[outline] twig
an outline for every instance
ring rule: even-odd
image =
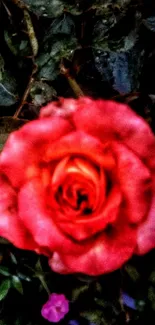
[[[30,89],[34,80],[33,75],[34,77],[34,75],[37,71],[37,65],[35,64],[33,69],[29,80],[26,88],[24,93],[20,104],[13,117],[15,119],[17,119],[26,101],[30,91]]]
[[[35,33],[31,18],[31,17],[28,11],[28,6],[21,0],[12,0],[13,3],[19,8],[23,11],[24,17],[24,18],[26,25],[28,33],[29,39],[31,46],[33,54],[33,56],[36,56],[38,52],[38,42]]]
[[[2,3],[9,17],[11,17],[11,12],[10,11],[4,2],[3,0]]]

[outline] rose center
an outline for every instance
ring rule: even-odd
[[[92,212],[92,208],[89,201],[89,193],[85,192],[87,191],[81,188],[77,189],[74,189],[74,185],[73,187],[69,186],[65,193],[65,186],[60,186],[57,191],[55,196],[58,203],[63,206],[67,206],[76,211],[81,211],[82,214],[89,214]],[[80,187],[80,184],[79,185]]]
[[[61,211],[66,214],[72,214],[72,213],[85,216],[90,214],[102,203],[100,202],[104,200],[106,188],[105,187],[105,176],[92,162],[88,162],[85,158],[66,157],[61,161],[57,165],[52,176],[52,182],[51,186],[53,194],[54,199],[57,203]]]

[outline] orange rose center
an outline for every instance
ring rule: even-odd
[[[51,186],[54,198],[61,210],[67,214],[73,213],[86,216],[86,215],[90,214],[96,210],[103,203],[105,199],[106,189],[106,180],[103,171],[93,164],[93,162],[88,162],[85,158],[77,157],[66,157],[57,164],[53,174]]]

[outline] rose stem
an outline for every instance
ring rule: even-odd
[[[50,293],[51,294],[49,289],[45,281],[43,276],[41,275],[37,275],[37,276],[41,283],[43,287],[50,297]]]
[[[25,265],[26,267],[34,273],[35,273],[34,277],[38,278],[40,281],[43,287],[48,294],[49,296],[51,293],[44,279],[44,276],[41,274],[37,274],[35,270],[36,269],[34,269],[28,265]],[[41,269],[40,272],[42,269],[41,267]]]
[[[64,65],[62,61],[60,65],[60,70],[61,74],[63,74],[66,78],[68,81],[68,82],[74,93],[77,98],[80,97],[86,96],[84,94],[84,93],[74,78],[70,75],[69,70],[70,69],[67,69]]]
[[[22,0],[13,0],[11,1],[21,9],[26,9],[27,7],[28,6],[24,3],[23,2]]]

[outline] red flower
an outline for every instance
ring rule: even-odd
[[[0,235],[7,238],[15,245],[21,248],[34,250],[50,257],[50,265],[53,270],[62,273],[82,272],[91,275],[96,275],[112,271],[118,268],[135,253],[142,254],[155,247],[155,139],[149,127],[143,119],[139,117],[127,106],[110,101],[94,100],[87,98],[75,99],[62,99],[57,103],[51,103],[41,111],[40,119],[30,122],[17,131],[11,134],[0,157]]]

